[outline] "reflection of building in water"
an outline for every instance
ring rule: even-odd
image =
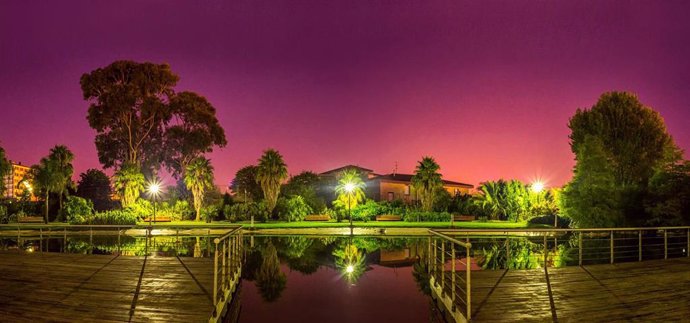
[[[380,254],[379,265],[387,267],[399,267],[412,266],[422,255],[419,253],[420,249],[416,244],[409,245],[411,246],[400,249],[380,249]]]

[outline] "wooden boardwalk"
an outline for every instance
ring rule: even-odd
[[[150,321],[173,322],[207,322],[213,310],[212,299],[213,260],[205,258],[147,257],[45,253],[26,253],[2,251],[0,255],[0,322],[40,322],[44,321],[63,322],[146,322]]]
[[[517,321],[546,322],[690,322],[690,258],[675,259],[577,267],[554,268],[529,270],[489,271],[472,272],[472,295],[473,309],[472,322],[513,322]]]

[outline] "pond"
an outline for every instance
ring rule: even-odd
[[[244,240],[244,259],[241,284],[231,308],[230,318],[243,322],[444,322],[443,316],[431,300],[429,256],[430,240],[428,236],[404,237],[326,236],[247,236]],[[541,268],[544,264],[544,252],[549,254],[546,266],[559,267],[578,264],[579,242],[584,250],[582,257],[584,264],[609,263],[611,243],[605,232],[586,235],[585,241],[580,243],[576,234],[545,237],[541,236],[468,236],[472,244],[471,271]],[[6,250],[14,249],[26,252],[40,251],[89,254],[118,254],[127,256],[190,257],[213,257],[213,236],[152,236],[74,235],[76,236],[6,238],[0,239],[0,248]],[[638,249],[645,259],[664,259],[664,244],[669,257],[687,256],[687,235],[669,235],[666,242],[657,232],[620,234],[615,237],[616,261],[637,261]]]

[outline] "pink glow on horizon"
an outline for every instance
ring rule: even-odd
[[[392,172],[397,161],[399,173],[412,173],[417,160],[426,155],[435,156],[446,179],[471,183],[500,178],[515,178],[527,181],[540,177],[549,186],[560,186],[570,179],[574,160],[568,144],[568,118],[578,109],[592,106],[602,92],[614,90],[636,91],[642,102],[655,108],[666,120],[668,129],[682,149],[690,149],[690,60],[690,22],[686,18],[690,3],[607,1],[549,2],[439,2],[353,5],[350,1],[291,1],[215,3],[205,6],[180,1],[125,3],[74,1],[66,3],[0,2],[0,142],[11,159],[34,164],[55,144],[65,144],[74,151],[76,173],[100,167],[93,142],[95,133],[86,122],[87,103],[83,101],[78,81],[81,74],[120,59],[169,63],[181,79],[177,89],[195,91],[207,97],[215,106],[229,142],[228,147],[211,154],[218,184],[228,184],[238,168],[255,162],[265,148],[273,147],[283,154],[292,175],[306,169],[318,172],[353,163],[381,173]]]

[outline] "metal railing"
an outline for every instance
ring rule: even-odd
[[[435,230],[429,230],[430,234],[428,241],[428,253],[430,282],[430,286],[432,291],[439,303],[443,304],[449,314],[457,322],[465,322],[470,320],[472,314],[471,279],[471,253],[472,245],[467,237],[464,242]]]
[[[435,233],[441,233],[453,237],[462,237],[467,240],[471,239],[475,246],[480,248],[486,244],[495,244],[495,241],[484,242],[487,240],[497,240],[503,239],[504,248],[500,251],[507,261],[511,259],[510,241],[521,239],[527,239],[536,245],[543,243],[543,250],[535,250],[535,252],[543,252],[542,259],[544,266],[554,265],[553,261],[555,256],[566,250],[572,256],[558,265],[582,265],[638,261],[684,257],[690,257],[690,226],[678,226],[676,227],[640,227],[618,228],[554,229],[543,228],[535,229],[470,229],[436,230]],[[554,255],[550,259],[549,254]]]
[[[241,273],[243,257],[243,239],[242,228],[238,227],[221,236],[214,239],[214,260],[213,283],[213,297],[212,302],[215,306],[212,314],[211,321],[217,321],[221,319],[223,311],[226,306],[230,301],[233,293],[241,277]]]
[[[116,251],[119,255],[122,251],[122,244],[121,240],[124,235],[136,237],[145,236],[147,239],[156,236],[161,236],[176,237],[178,244],[181,236],[189,235],[191,234],[180,234],[180,230],[189,230],[204,231],[203,236],[210,237],[213,235],[225,234],[228,229],[236,229],[242,227],[235,225],[225,225],[203,226],[184,224],[167,225],[169,224],[151,226],[147,225],[62,225],[40,224],[0,224],[0,237],[16,238],[18,243],[23,240],[38,240],[38,252],[48,251],[47,242],[44,245],[44,240],[51,238],[62,238],[63,250],[67,247],[68,236],[71,237],[77,236],[84,237],[88,235],[89,238],[88,243],[90,247],[89,253],[91,253],[95,247],[94,242],[94,236],[102,236],[111,237],[117,236]],[[199,236],[199,232],[190,235]]]

